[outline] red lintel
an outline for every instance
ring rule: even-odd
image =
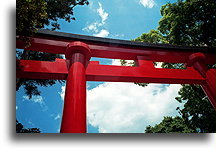
[[[206,81],[197,71],[192,68],[189,68],[185,70],[177,69],[173,69],[153,68],[149,69],[144,67],[117,66],[109,65],[101,65],[91,61],[86,70],[86,81],[97,81],[120,82],[130,82],[157,83],[180,84],[202,84]],[[67,64],[63,60],[54,62],[42,61],[21,60],[17,62],[21,64],[22,70],[17,70],[17,78],[41,79],[53,79],[66,80],[68,72]]]

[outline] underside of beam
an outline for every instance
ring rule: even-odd
[[[132,60],[136,60],[137,56],[148,56],[152,61],[157,62],[178,63],[187,63],[188,61],[188,57],[192,54],[201,51],[206,57],[205,63],[208,64],[215,64],[215,52],[212,52],[212,50],[208,51],[203,47],[200,49],[196,47],[194,47],[194,49],[191,47],[187,50],[180,46],[175,47],[174,45],[173,50],[170,45],[168,49],[162,46],[163,44],[157,47],[157,46],[153,47],[147,46],[148,47],[142,46],[136,46],[116,45],[101,43],[94,42],[88,41],[83,42],[87,44],[88,44],[91,50],[91,56],[94,57],[104,58],[119,59]],[[25,49],[24,42],[18,38],[17,39],[17,48],[21,49],[37,51],[58,54],[65,54],[65,51],[68,44],[73,41],[78,41],[76,40],[56,39],[56,40],[52,38],[45,38],[33,37],[35,38],[30,38],[31,44],[31,46]]]

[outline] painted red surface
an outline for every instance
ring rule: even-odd
[[[65,93],[64,106],[63,114],[61,128],[61,133],[86,133],[86,78],[85,69],[87,65],[86,64],[90,58],[90,51],[89,47],[85,43],[79,42],[73,42],[69,44],[68,45],[66,49],[66,57],[69,61],[67,81],[66,84],[66,89]]]
[[[215,100],[216,102],[216,73],[215,69],[212,69],[208,70],[207,66],[204,62],[206,58],[205,55],[199,52],[200,53],[195,53],[189,56],[189,60],[187,64],[189,66],[193,66],[205,79],[205,83],[204,83],[201,85],[204,91],[205,92],[214,108],[215,110],[216,105]]]
[[[24,49],[31,50],[59,54],[65,54],[67,60],[57,59],[55,62],[41,61],[21,60],[16,62],[22,67],[16,72],[17,78],[44,79],[52,79],[67,80],[66,86],[65,99],[61,129],[62,133],[86,133],[86,81],[97,81],[120,82],[166,83],[171,84],[197,84],[201,85],[214,108],[215,108],[216,84],[215,69],[207,69],[206,64],[215,64],[215,55],[210,53],[197,53],[192,50],[189,51],[171,50],[153,48],[144,48],[121,46],[114,46],[102,43],[71,41],[63,39],[62,40],[50,38],[41,38],[31,38],[31,47]],[[118,59],[134,60],[136,63],[136,67],[105,65],[100,65],[98,61],[88,61],[92,57],[96,57]],[[184,63],[188,66],[185,70],[179,69],[171,69],[155,68],[153,62]],[[17,39],[17,48],[24,48],[24,43]]]
[[[203,84],[206,80],[194,68],[190,67],[184,70],[180,69],[174,69],[152,68],[154,67],[149,68],[148,66],[143,65],[140,67],[121,66],[105,65],[100,65],[98,61],[90,61],[90,62],[85,72],[87,82],[88,81],[97,81],[120,82],[130,82],[157,83],[180,84]],[[48,79],[54,79],[65,80],[67,79],[68,71],[66,60],[57,61],[55,62],[39,61],[23,60],[18,61],[23,67],[23,71],[17,71],[17,77],[22,78]]]
[[[85,42],[89,47],[91,50],[91,57],[108,58],[115,59],[136,60],[137,60],[137,56],[145,56],[149,57],[152,61],[162,62],[175,63],[187,63],[188,61],[188,57],[192,54],[196,52],[194,51],[177,51],[174,49],[172,50],[148,48],[144,48],[121,46],[116,46],[99,43]],[[58,54],[65,54],[67,45],[72,41],[70,40],[61,40],[37,38],[30,38],[32,39],[31,43],[31,47],[25,49],[27,50],[31,50],[44,52]],[[215,55],[213,54],[208,53],[204,55],[206,56],[205,64],[215,64]],[[23,49],[24,45],[22,41],[18,40],[17,43],[17,48]]]
[[[204,91],[209,98],[209,100],[214,108],[215,110],[216,104],[216,96],[215,98],[216,94],[216,86],[215,88],[216,84],[215,85],[216,81],[216,77],[215,79],[216,74],[216,70],[214,69],[210,69],[212,70],[208,70],[206,74],[206,82],[202,85],[201,85]]]
[[[80,53],[74,53],[72,57],[72,63],[69,69],[67,78],[65,96],[64,103],[63,118],[62,116],[61,132],[64,133],[85,133],[86,131],[86,84],[85,69],[85,65],[83,64],[85,59],[84,55]]]

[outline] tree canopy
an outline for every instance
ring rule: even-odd
[[[145,132],[148,133],[191,133],[195,131],[189,127],[184,121],[183,118],[176,116],[178,117],[172,118],[174,117],[164,117],[164,118],[161,123],[157,124],[153,127],[151,126],[147,126]]]
[[[139,37],[135,38],[137,39],[132,39],[132,41],[144,42],[151,43],[168,43],[166,39],[159,31],[155,30],[150,30],[150,32],[148,33],[144,33]]]
[[[50,25],[52,30],[60,29],[60,25],[58,22],[59,19],[63,19],[68,22],[75,19],[73,10],[75,6],[80,5],[87,5],[90,3],[86,0],[17,0],[16,11],[16,31],[17,35],[24,36],[31,36],[36,32],[38,28],[43,28]]]
[[[75,19],[73,10],[75,6],[80,5],[87,5],[90,3],[86,0],[17,0],[16,11],[16,33],[19,38],[25,41],[27,47],[30,46],[28,39],[29,36],[33,36],[36,33],[37,29],[47,27],[53,30],[60,29],[60,25],[58,22],[59,19],[63,19],[68,22]],[[21,79],[17,79],[16,84],[16,90],[19,90],[20,87],[23,86],[25,92],[30,98],[34,95],[40,95],[40,91],[38,90],[38,86],[50,86],[55,84],[57,82],[54,80],[35,80]],[[39,52],[26,50],[22,51],[18,50],[16,52],[16,59],[29,60],[52,61],[56,58],[62,58],[61,55]],[[21,67],[18,62],[16,67],[20,68]],[[58,82],[64,82],[63,80]]]
[[[159,22],[158,30],[152,30],[148,33],[144,33],[139,37],[133,40],[136,41],[155,43],[165,43],[181,45],[206,46],[216,46],[216,31],[214,31],[216,27],[216,1],[212,0],[208,0],[204,1],[200,0],[186,0],[184,1],[180,0],[175,3],[169,3],[161,7],[161,13],[162,17]],[[207,97],[199,85],[183,85],[179,92],[180,96],[175,98],[178,102],[185,104],[181,110],[178,106],[177,111],[178,109],[180,117],[164,117],[163,121],[153,127],[151,126],[146,127],[145,132],[150,132],[154,133],[161,132],[184,132],[216,132],[216,112],[211,105]],[[175,68],[180,69],[184,68],[184,64],[163,63],[162,66],[164,68]],[[145,86],[146,86],[146,83],[139,84]],[[215,66],[210,67],[214,68]]]
[[[184,103],[184,108],[182,109],[177,108],[178,111],[179,109],[179,113],[184,120],[187,125],[188,125],[197,132],[203,132],[207,133],[216,132],[216,112],[213,108],[207,97],[200,86],[198,85],[190,85],[186,84],[188,85],[181,85],[184,86],[180,89],[179,94],[180,96],[175,98],[178,102],[183,103]]]
[[[184,0],[178,0],[178,2],[174,3],[169,3],[163,6],[162,5],[161,12],[162,17],[160,20],[158,29],[169,42],[171,44],[185,45],[206,46],[211,46],[216,45],[216,33],[215,29],[216,21],[216,1],[214,0],[188,0],[182,1]]]
[[[36,33],[39,28],[45,28],[47,25],[47,28],[53,30],[60,29],[60,25],[58,22],[59,19],[62,19],[68,22],[72,22],[70,21],[75,19],[73,10],[75,6],[82,5],[87,5],[89,4],[88,0],[16,0],[16,33],[17,37],[22,40],[26,43],[26,47],[31,46],[28,37],[32,36]],[[23,86],[25,94],[31,99],[33,95],[40,95],[41,92],[39,91],[38,86],[50,86],[54,85],[57,81],[56,80],[38,80],[20,79],[16,79],[16,90],[18,91],[21,86]],[[22,51],[18,49],[16,51],[16,59],[29,60],[53,61],[57,58],[62,58],[61,55],[46,53],[27,50]],[[25,132],[26,133],[38,133],[41,131],[37,128],[30,128],[28,129],[24,128],[22,124],[16,121],[16,132],[21,133]],[[17,61],[16,66],[17,70],[23,67]],[[63,81],[58,81],[59,82],[65,82]]]

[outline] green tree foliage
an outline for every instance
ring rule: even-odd
[[[180,96],[175,98],[178,102],[183,103],[184,103],[184,105],[183,109],[177,108],[178,112],[179,110],[180,117],[164,117],[164,118],[161,123],[157,124],[154,126],[147,126],[145,132],[150,133],[171,133],[175,132],[184,133],[215,133],[216,131],[216,113],[209,102],[208,98],[207,97],[202,90],[200,86],[196,85],[181,85],[184,86],[180,89],[179,94]]]
[[[170,44],[187,45],[211,46],[215,45],[216,39],[216,32],[215,28],[216,22],[216,1],[214,0],[190,0],[182,1],[184,0],[180,0],[176,3],[169,3],[163,6],[162,5],[161,12],[162,17],[159,23],[159,25],[158,30],[166,37]]]
[[[188,126],[184,121],[182,118],[177,116],[178,117],[172,118],[174,117],[164,117],[164,118],[161,123],[157,124],[153,127],[151,126],[147,126],[145,132],[148,133],[191,133],[195,131],[189,127]]]
[[[36,31],[37,30],[36,27],[41,28],[42,28],[44,24],[42,22],[48,18],[46,11],[47,8],[46,3],[44,0],[17,0],[16,9],[16,31],[17,35],[26,36],[32,36]]]
[[[183,1],[179,0],[178,2],[174,3],[169,3],[161,7],[161,13],[162,17],[159,23],[158,32],[157,30],[151,31],[147,33],[142,34],[141,36],[133,40],[135,41],[147,42],[154,43],[165,43],[181,45],[206,46],[216,46],[216,1],[214,0],[208,0],[204,1],[200,0],[189,0]],[[146,128],[146,132],[212,132],[216,132],[216,111],[212,107],[207,97],[204,93],[202,89],[199,85],[183,85],[179,92],[180,96],[175,98],[178,102],[185,104],[181,110],[178,106],[177,110],[179,111],[180,117],[164,117],[163,121],[153,127],[149,126]],[[163,63],[162,66],[164,68],[184,69],[184,64]],[[186,127],[178,130],[172,126],[178,126],[181,124]]]
[[[78,5],[83,5],[87,4],[88,6],[89,2],[86,0],[17,0],[16,11],[16,31],[17,35],[24,36],[31,36],[36,32],[38,28],[44,28],[46,24],[47,26],[50,25],[52,26],[52,30],[59,29],[60,29],[60,25],[58,22],[59,19],[63,19],[68,22],[72,21],[70,20],[75,20],[75,17],[73,17],[73,8]]]
[[[29,129],[24,128],[24,127],[21,123],[16,120],[16,133],[40,133],[41,132],[40,129],[36,128],[27,128]]]
[[[30,36],[34,36],[38,29],[47,26],[51,27],[52,30],[60,29],[60,25],[58,22],[59,19],[62,19],[68,22],[75,19],[73,11],[74,7],[78,5],[87,5],[90,3],[86,0],[17,0],[16,7],[16,34],[18,38],[25,41],[27,48],[30,44],[28,37]],[[38,80],[20,79],[16,79],[16,90],[18,91],[21,86],[23,86],[26,95],[31,99],[33,95],[40,95],[40,91],[38,90],[38,86],[51,86],[57,82],[54,80]],[[59,55],[54,54],[32,51],[26,50],[22,51],[20,50],[16,50],[16,59],[29,60],[52,61],[56,58],[63,58]],[[38,133],[41,131],[37,128],[33,128],[27,129],[23,128],[23,125],[16,120],[16,133]],[[22,64],[21,66],[18,62],[16,63],[17,67],[16,68],[20,70],[22,69]],[[63,80],[58,82],[64,82]]]
[[[212,0],[208,0],[204,1],[200,0],[187,0],[185,1],[178,1],[177,3],[169,4],[162,6],[161,11],[162,18],[159,22],[159,25],[158,29],[164,36],[170,44],[186,45],[201,46],[216,46],[216,31],[214,31],[216,26],[216,1]],[[206,96],[200,86],[196,85],[181,85],[183,86],[179,92],[180,97],[175,98],[181,103],[185,103],[183,109],[178,109],[180,114],[186,123],[193,129],[197,132],[216,132],[216,116],[216,112],[212,107]],[[184,65],[163,63],[163,67],[168,68],[177,67],[182,69]]]
[[[159,31],[155,30],[150,30],[150,32],[148,33],[144,33],[139,37],[135,39],[131,40],[134,41],[142,42],[153,43],[168,43],[166,39]]]
[[[216,112],[213,108],[209,101],[207,96],[205,94],[202,89],[199,85],[190,85],[186,84],[188,85],[181,85],[184,86],[180,89],[179,94],[180,96],[175,98],[178,102],[183,103],[184,103],[184,108],[182,109],[176,108],[178,109],[181,116],[184,120],[187,125],[190,125],[190,128],[194,129],[197,132],[211,133],[216,132]]]
[[[43,28],[46,26],[52,26],[52,30],[60,29],[60,25],[58,22],[59,19],[63,19],[68,22],[75,19],[73,11],[74,7],[78,5],[87,5],[90,3],[86,0],[17,0],[16,11],[16,32],[18,37],[26,42],[26,47],[30,46],[28,39],[29,36],[33,36],[39,28]],[[25,92],[30,98],[34,95],[40,95],[40,91],[38,90],[38,86],[51,86],[57,82],[54,80],[35,80],[21,79],[17,79],[16,84],[16,90],[19,90],[20,87],[23,86]],[[16,59],[29,60],[52,61],[56,58],[63,58],[59,55],[53,54],[26,50],[22,51],[18,50],[16,52]],[[17,63],[17,69],[20,69],[22,66]],[[62,80],[58,82],[63,82]]]

